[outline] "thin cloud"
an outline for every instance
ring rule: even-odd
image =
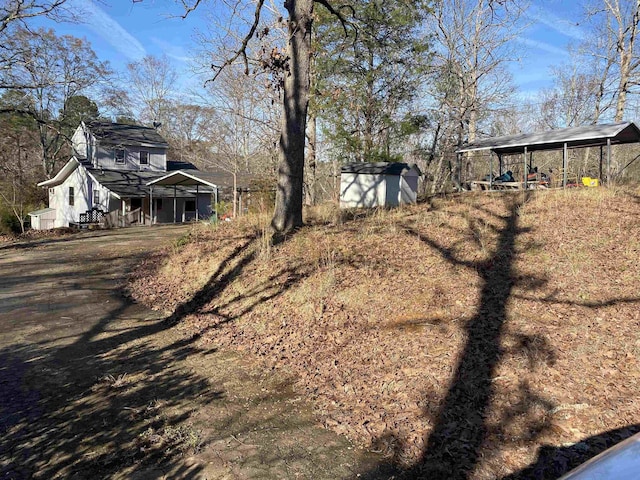
[[[527,15],[531,18],[549,27],[559,33],[565,36],[581,41],[586,40],[586,35],[583,29],[574,22],[564,19],[541,7],[537,6],[532,6],[527,10]]]
[[[179,46],[174,45],[169,42],[163,40],[156,37],[151,37],[151,41],[157,46],[161,49],[166,56],[174,60],[184,63],[190,63],[193,59],[193,57],[189,56],[184,48]]]
[[[524,37],[518,37],[516,40],[517,42],[530,47],[550,53],[555,55],[564,57],[568,57],[570,55],[566,49],[560,48],[545,42],[539,41]]]
[[[80,12],[80,15],[84,20],[85,25],[101,37],[122,55],[133,61],[137,61],[148,55],[144,46],[92,0],[71,0],[70,6]]]

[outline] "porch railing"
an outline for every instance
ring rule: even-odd
[[[129,227],[133,225],[139,225],[148,222],[148,215],[144,214],[141,208],[138,208],[125,214],[124,214],[119,210],[115,210],[105,215],[102,220],[102,225],[107,228]]]

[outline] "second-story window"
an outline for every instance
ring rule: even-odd
[[[115,149],[114,152],[115,163],[118,164],[124,164],[125,162],[125,150],[123,149]]]
[[[140,151],[139,154],[139,164],[142,165],[148,165],[149,161],[149,152],[145,151]]]
[[[68,192],[68,202],[69,206],[74,206],[74,187],[69,187]]]
[[[100,203],[100,192],[98,189],[94,189],[93,192],[93,202],[94,206],[99,205]]]

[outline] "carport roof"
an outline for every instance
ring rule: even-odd
[[[208,186],[212,188],[217,188],[217,184],[213,183],[215,180],[215,175],[206,172],[194,171],[185,171],[179,170],[167,174],[159,178],[154,179],[148,182],[147,185],[152,187],[161,186],[194,186],[199,185]]]
[[[510,154],[521,153],[526,146],[529,151],[552,150],[562,149],[565,143],[569,148],[580,147],[599,146],[606,145],[609,139],[612,145],[639,142],[640,140],[640,130],[634,122],[621,122],[619,123],[582,126],[529,134],[521,134],[489,138],[474,142],[458,150],[459,153],[488,150],[500,154]]]
[[[88,168],[86,169],[97,182],[121,198],[145,198],[149,193],[149,185],[151,181],[158,178],[158,172],[145,172]],[[153,193],[155,197],[174,197],[173,183],[165,186],[154,187]],[[176,192],[177,196],[190,198],[195,196],[195,190],[188,184],[176,184]],[[199,193],[212,193],[213,189],[201,189]],[[164,178],[168,175],[166,175],[159,178]]]

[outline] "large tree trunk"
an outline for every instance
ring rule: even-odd
[[[307,110],[309,101],[311,36],[313,7],[313,0],[287,0],[284,5],[289,14],[289,40],[287,48],[289,67],[285,73],[282,129],[279,144],[279,164],[275,208],[272,226],[276,234],[286,234],[302,226],[303,184],[305,139]]]

